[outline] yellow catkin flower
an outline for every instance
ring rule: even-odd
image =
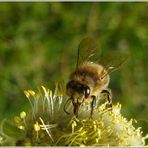
[[[36,93],[32,90],[28,90],[29,94],[32,96],[34,96]]]
[[[25,130],[25,127],[21,125],[17,127],[20,128],[18,129]]]
[[[51,98],[53,94],[51,90],[49,90],[49,95]]]
[[[17,116],[15,116],[14,119],[15,123],[18,124],[21,122],[21,118]]]
[[[0,138],[0,144],[4,139],[1,135]]]
[[[148,137],[143,135],[141,128],[135,128],[132,123],[136,121],[132,119],[128,121],[121,113],[121,104],[114,105],[110,111],[106,109],[107,102],[95,108],[93,114],[92,118],[90,120],[90,105],[86,107],[87,104],[80,106],[79,111],[79,115],[77,119],[72,113],[73,107],[71,102],[66,106],[68,111],[71,115],[67,115],[64,111],[64,106],[68,98],[64,94],[59,96],[58,91],[58,87],[53,91],[43,86],[35,93],[35,92],[31,90],[24,91],[26,96],[30,102],[32,108],[32,112],[30,111],[26,113],[24,111],[20,113],[20,117],[16,116],[14,119],[17,126],[25,132],[25,136],[22,141],[22,145],[51,146],[146,146],[145,142]],[[21,122],[25,117],[25,128],[23,127]],[[32,96],[40,100],[33,99],[30,101],[30,96]],[[41,120],[41,125],[37,122]],[[30,129],[33,129],[33,132],[30,132]],[[20,139],[18,136],[18,142]],[[36,108],[38,110],[36,113]]]
[[[41,130],[39,129],[41,129],[39,124],[36,120],[36,123],[34,125],[34,130],[37,132]]]
[[[72,132],[74,132],[74,130],[77,125],[76,121],[73,121],[72,124]]]
[[[43,86],[41,86],[44,92],[45,93],[49,93],[49,89]]]
[[[30,96],[34,96],[36,93],[32,90],[25,90],[24,93],[28,99]]]
[[[24,119],[26,116],[26,112],[22,111],[20,114],[21,119]]]
[[[30,96],[29,92],[26,90],[24,90],[24,93],[27,98],[31,97]]]

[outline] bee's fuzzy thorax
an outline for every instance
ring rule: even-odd
[[[92,91],[94,94],[99,93],[108,86],[109,82],[109,77],[108,73],[104,78],[105,79],[101,79],[101,77],[105,74],[103,73],[107,73],[107,72],[102,65],[97,64],[90,62],[86,62],[84,63],[77,68],[76,71],[73,72],[70,77],[71,80],[74,80],[82,84],[89,86]]]

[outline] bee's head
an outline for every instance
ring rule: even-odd
[[[72,97],[73,95],[74,97],[76,93],[77,94],[84,97],[85,99],[89,97],[90,93],[90,89],[89,86],[82,84],[74,80],[72,80],[68,82],[66,86],[67,94]]]

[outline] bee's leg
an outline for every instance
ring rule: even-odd
[[[78,113],[80,105],[79,103],[73,102],[73,108],[74,106],[73,111],[75,116],[78,117]]]
[[[96,96],[90,96],[92,97],[91,108],[90,118],[92,118],[93,113],[94,109],[94,108],[96,105]]]
[[[112,110],[112,93],[110,89],[106,89],[104,90],[100,93],[105,94],[106,98],[108,102],[107,106],[108,110]]]
[[[65,113],[69,114],[67,115],[71,114],[66,110],[66,105],[67,105],[70,100],[71,102],[71,99],[68,99],[64,105],[64,109]]]

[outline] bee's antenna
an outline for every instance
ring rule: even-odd
[[[71,101],[70,97],[66,102],[64,106],[64,110],[69,116],[70,114],[66,109],[66,105],[67,105],[69,101]]]

